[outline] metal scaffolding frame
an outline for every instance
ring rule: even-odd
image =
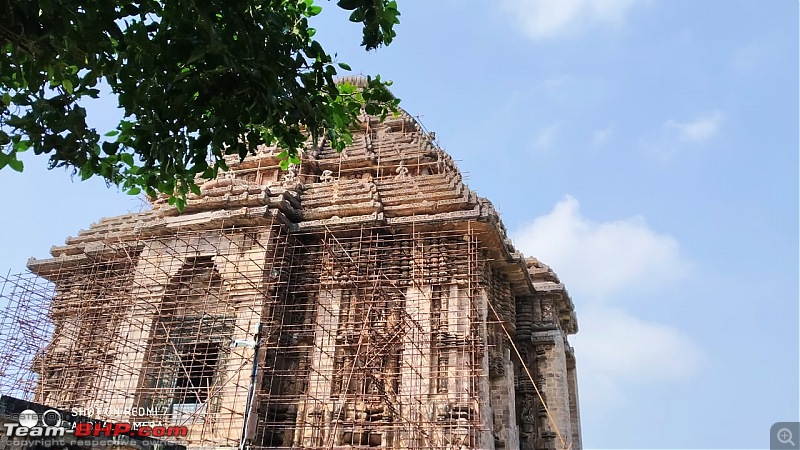
[[[70,260],[40,277],[30,273],[0,278],[0,339],[0,392],[101,419],[189,426],[188,444],[219,447],[282,448],[375,448],[460,449],[486,448],[492,440],[489,371],[491,345],[487,332],[501,320],[486,306],[499,295],[490,264],[471,225],[436,231],[398,230],[360,225],[298,234],[276,220],[261,226],[224,226],[211,230],[180,231],[172,235],[144,237],[115,246],[115,251],[79,260]]]

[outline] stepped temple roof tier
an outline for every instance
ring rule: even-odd
[[[521,450],[581,448],[575,355],[567,336],[578,331],[574,305],[564,285],[549,266],[516,250],[493,204],[468,188],[453,160],[412,115],[402,112],[385,120],[362,114],[352,144],[339,154],[326,142],[308,143],[299,151],[300,164],[281,169],[278,148],[260,147],[244,159],[226,158],[228,169],[213,180],[198,180],[200,195],[190,194],[182,213],[169,204],[166,197],[153,198],[151,210],[103,219],[51,249],[52,258],[28,260],[32,281],[22,277],[14,289],[0,289],[0,300],[12,305],[0,315],[0,356],[9,368],[0,374],[0,390],[60,411],[78,410],[97,420],[187,426],[189,432],[176,443],[192,449],[398,449]],[[2,340],[17,335],[38,336],[27,353]]]
[[[497,212],[490,201],[469,189],[452,159],[414,117],[403,111],[399,116],[380,121],[377,117],[363,116],[353,143],[339,154],[323,140],[316,148],[309,143],[301,152],[301,164],[281,171],[278,155],[281,149],[260,147],[255,156],[248,156],[242,162],[237,155],[226,158],[230,171],[220,174],[218,179],[202,182],[200,195],[189,194],[186,208],[181,214],[162,197],[153,202],[153,209],[149,211],[102,219],[74,237],[67,238],[65,245],[51,247],[52,259],[30,259],[28,268],[45,277],[49,269],[73,261],[77,264],[98,254],[114,253],[120,242],[170,233],[175,230],[202,229],[223,224],[253,226],[263,222],[265,217],[277,217],[294,230],[311,231],[350,228],[354,225],[385,226],[412,226],[419,231],[461,229],[472,225],[489,247],[493,261],[503,266],[517,295],[525,295],[534,292],[558,292],[561,299],[562,327],[571,334],[577,332],[574,306],[562,284],[550,269],[537,261],[533,264],[515,249]],[[546,281],[534,281],[543,269],[552,276]]]

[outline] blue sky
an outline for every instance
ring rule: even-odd
[[[577,352],[584,440],[586,448],[767,448],[771,423],[798,419],[798,108],[798,1],[625,0],[501,0],[494,2],[440,1],[400,1],[402,16],[395,44],[368,54],[358,48],[360,30],[327,1],[317,22],[322,43],[361,74],[379,74],[394,81],[393,90],[458,162],[472,189],[494,201],[519,249],[553,266],[574,297],[581,331],[571,339]],[[140,209],[140,202],[94,181],[73,183],[63,171],[45,172],[43,162],[27,156],[25,174],[0,171],[0,187],[6,194],[4,219],[0,224],[0,269],[20,272],[28,256],[47,257],[48,248],[100,218]],[[113,99],[103,99],[90,112],[102,132],[114,127]]]

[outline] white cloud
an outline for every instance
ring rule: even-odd
[[[645,153],[658,160],[668,161],[680,154],[706,144],[721,133],[726,117],[725,112],[718,110],[707,114],[698,116],[692,120],[684,122],[673,119],[668,120],[659,128],[653,130],[639,140],[639,144]]]
[[[746,71],[758,67],[760,61],[764,55],[764,49],[755,44],[751,44],[737,49],[733,58],[732,63],[735,68],[742,71]]]
[[[576,346],[576,350],[581,356],[581,364],[587,369],[615,379],[630,382],[641,380],[659,381],[686,377],[697,369],[701,360],[701,352],[685,334],[669,326],[639,319],[620,309],[610,308],[588,308],[580,313],[580,325],[581,331],[576,337],[580,344]]]
[[[661,287],[681,278],[687,271],[689,264],[681,257],[677,241],[669,235],[660,234],[650,229],[642,217],[634,217],[615,221],[598,223],[585,218],[580,214],[578,201],[571,196],[558,203],[550,213],[537,219],[532,223],[515,233],[514,240],[518,248],[528,255],[535,256],[551,266],[567,284],[572,292],[601,300],[621,291],[647,291]]]
[[[550,98],[557,97],[564,94],[568,90],[575,87],[568,85],[576,83],[576,77],[564,75],[550,77],[539,82],[532,89],[533,94],[545,98]]]
[[[611,127],[607,127],[607,128],[595,131],[592,136],[591,145],[596,147],[604,145],[608,141],[612,134],[612,131]]]
[[[594,19],[611,23],[619,23],[623,22],[630,9],[638,3],[643,3],[639,0],[588,0]]]
[[[636,317],[619,306],[619,299],[647,292],[655,293],[687,275],[690,264],[681,253],[678,242],[671,236],[652,230],[640,216],[605,222],[593,221],[581,215],[579,201],[569,196],[556,204],[552,211],[512,234],[516,246],[527,255],[535,256],[553,268],[567,287],[576,303],[580,332],[571,338],[577,354],[582,402],[586,401],[599,410],[627,402],[626,390],[637,384],[656,385],[669,383],[689,377],[697,372],[704,359],[702,350],[683,332],[669,325],[646,320]],[[659,296],[649,295],[648,302],[655,301]]]
[[[622,310],[613,308],[589,308],[578,311],[580,332],[571,338],[578,362],[578,373],[580,377],[580,394],[584,403],[593,405],[593,409],[605,409],[600,405],[611,406],[625,403],[630,397],[625,394],[626,388],[636,385],[664,384],[688,378],[700,369],[705,358],[703,351],[684,333],[670,326],[640,319]]]
[[[534,148],[541,149],[545,149],[550,148],[555,138],[558,127],[558,124],[554,124],[547,127],[543,128],[538,131],[534,137],[533,144]]]
[[[534,39],[544,39],[553,38],[577,32],[581,27],[598,23],[602,24],[621,25],[629,12],[636,4],[644,2],[642,0],[509,0],[503,0],[503,9],[517,21],[525,34]]]
[[[724,119],[724,113],[717,111],[709,115],[699,117],[692,121],[683,123],[672,120],[668,120],[665,124],[665,128],[677,132],[678,138],[685,141],[696,142],[703,142],[708,140],[718,133],[720,127]]]

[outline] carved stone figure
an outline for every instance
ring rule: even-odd
[[[333,172],[330,170],[324,170],[320,176],[320,181],[324,183],[331,182],[333,181]]]
[[[287,183],[294,182],[297,180],[297,166],[294,164],[290,164],[287,168],[286,172],[283,176],[283,180]]]
[[[400,165],[399,165],[396,170],[397,176],[396,174],[395,179],[402,179],[410,177],[408,168],[403,165],[405,164],[401,161]]]

